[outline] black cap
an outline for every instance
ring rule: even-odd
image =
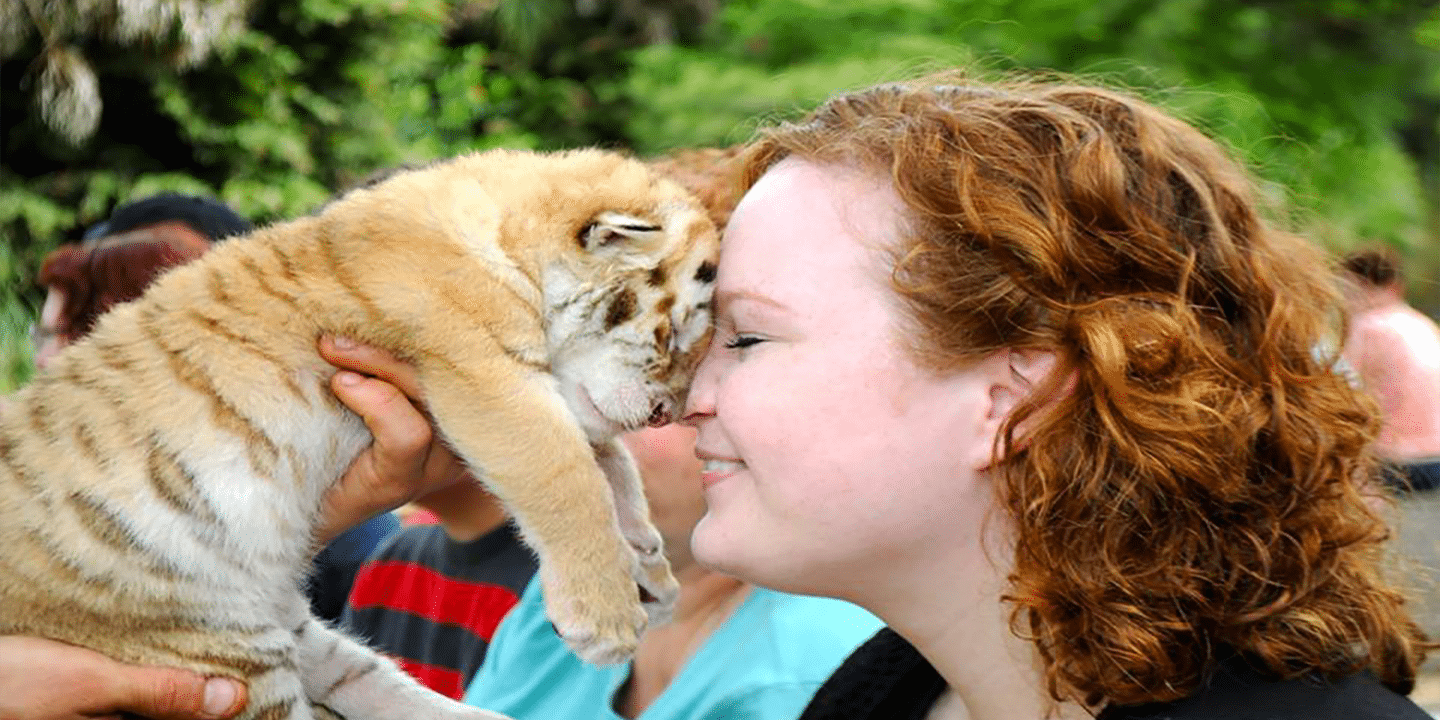
[[[108,219],[92,226],[84,233],[84,239],[89,241],[100,237],[122,233],[136,228],[168,221],[181,221],[213,241],[247,233],[255,226],[219,200],[171,193],[163,193],[118,206]]]

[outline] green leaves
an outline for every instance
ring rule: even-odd
[[[727,7],[698,48],[649,47],[637,52],[625,90],[636,102],[625,128],[635,144],[649,153],[691,144],[726,144],[746,139],[757,117],[785,117],[838,90],[882,80],[909,77],[935,67],[959,64],[983,70],[1053,70],[1133,89],[1219,135],[1256,168],[1312,233],[1339,249],[1363,241],[1383,241],[1432,253],[1436,197],[1440,182],[1440,140],[1423,149],[1402,145],[1397,130],[1426,116],[1432,139],[1440,136],[1440,2],[1329,0],[1301,4],[1269,0],[884,0],[839,3],[816,0],[738,0]]]

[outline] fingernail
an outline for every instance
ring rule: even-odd
[[[336,380],[339,384],[347,386],[354,386],[359,384],[363,380],[362,376],[356,373],[342,370],[336,373]]]
[[[233,708],[240,692],[239,684],[232,680],[217,678],[212,678],[205,683],[203,710],[208,714],[217,717],[224,715]]]
[[[348,337],[340,336],[333,337],[333,344],[337,349],[344,350],[352,350],[358,347],[358,343],[354,340]]]

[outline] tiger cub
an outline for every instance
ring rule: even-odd
[[[718,241],[715,227],[691,195],[638,162],[601,150],[553,154],[489,151],[398,174],[343,196],[317,214],[255,231],[165,275],[140,300],[114,308],[88,337],[58,356],[0,413],[0,634],[38,635],[86,646],[124,661],[182,667],[243,679],[251,688],[245,718],[309,718],[317,707],[355,719],[496,718],[428,692],[389,662],[311,617],[299,584],[309,560],[322,495],[372,439],[361,420],[338,403],[326,385],[333,370],[315,351],[320,334],[341,335],[387,349],[413,363],[438,432],[508,509],[537,556],[552,623],[580,657],[595,663],[619,662],[631,653],[650,612],[662,616],[678,593],[631,460],[615,436],[623,431],[670,420],[705,342]]]

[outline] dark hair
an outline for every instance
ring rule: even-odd
[[[137,228],[169,221],[183,222],[212,241],[216,241],[250,232],[255,226],[224,203],[208,198],[170,193],[163,193],[118,206],[106,221],[91,227],[85,234],[86,241],[92,241],[100,237],[121,234]]]
[[[138,298],[155,278],[167,270],[199,257],[209,249],[209,243],[194,234],[175,229],[165,230],[143,229],[131,233],[103,238],[97,246],[87,248],[76,244],[64,245],[51,252],[44,260],[38,279],[39,284],[63,291],[64,301],[57,324],[56,333],[67,342],[73,342],[90,332],[98,318],[115,305]]]
[[[1403,279],[1403,263],[1397,252],[1388,247],[1370,247],[1351,252],[1342,259],[1342,266],[1345,270],[1374,287],[1384,287],[1400,283]]]
[[[1002,435],[997,498],[1014,528],[1014,565],[1005,599],[1013,605],[1012,628],[1036,644],[1051,694],[1095,706],[1172,700],[1193,694],[1224,652],[1235,651],[1277,676],[1344,675],[1368,667],[1388,686],[1408,691],[1428,645],[1378,564],[1389,531],[1362,495],[1362,480],[1377,472],[1370,445],[1379,425],[1374,407],[1311,351],[1342,315],[1329,264],[1318,248],[1263,221],[1246,171],[1203,133],[1132,96],[1092,87],[1024,82],[980,83],[949,76],[874,88],[833,98],[803,121],[766,131],[747,158],[747,185],[784,157],[863,168],[892,183],[909,212],[894,258],[892,284],[910,312],[915,355],[930,367],[957,368],[1003,347],[1053,352],[1061,369],[1008,419]]]

